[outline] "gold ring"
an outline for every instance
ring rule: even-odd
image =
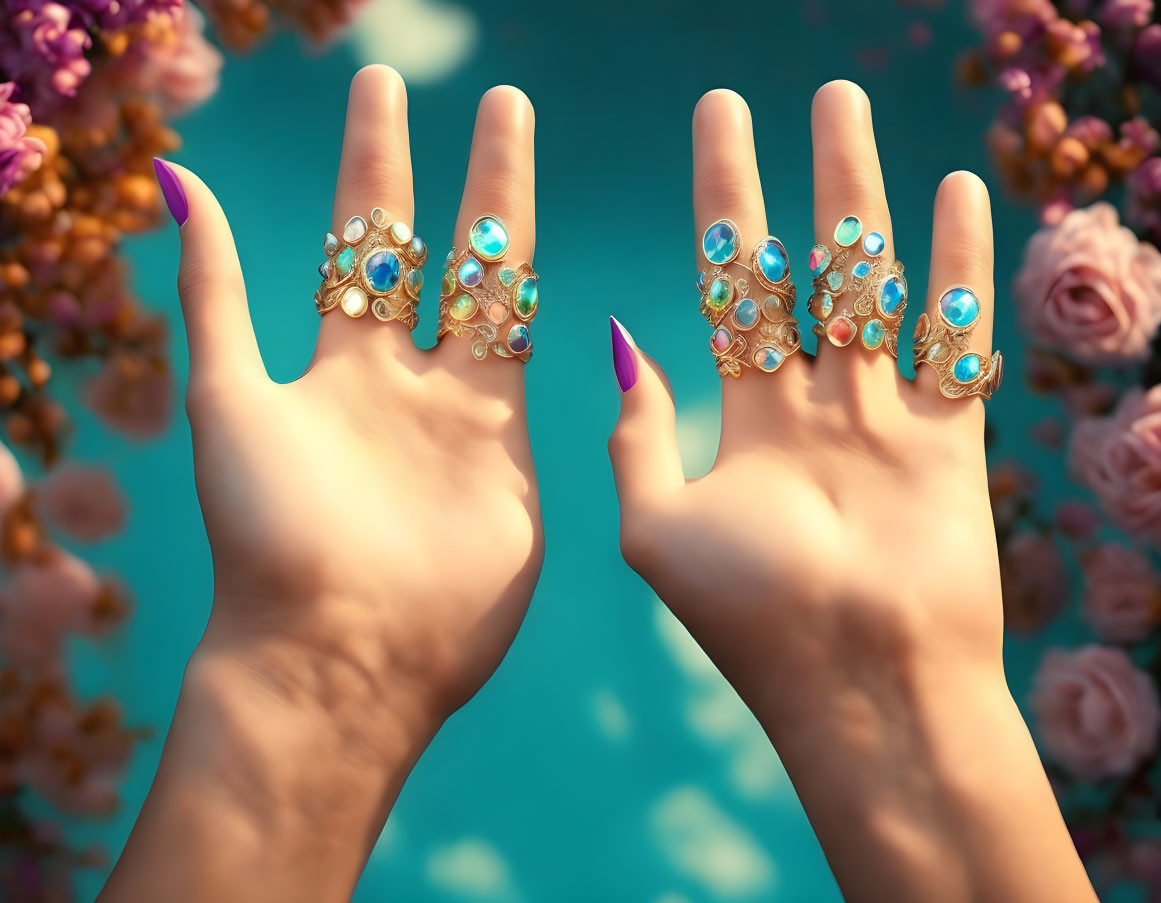
[[[527,362],[533,353],[529,326],[538,309],[538,278],[531,265],[526,262],[513,266],[502,261],[510,246],[509,234],[502,220],[495,215],[485,214],[476,220],[469,231],[469,248],[462,250],[453,248],[447,259],[442,279],[437,340],[448,334],[471,339],[473,357],[482,361],[490,351],[498,356]]]
[[[740,377],[743,368],[752,366],[764,372],[776,371],[786,358],[801,347],[801,337],[793,311],[797,292],[790,278],[789,258],[781,241],[772,235],[757,242],[746,265],[737,261],[742,239],[736,225],[726,218],[712,224],[703,235],[703,252],[712,267],[698,274],[697,284],[701,295],[700,311],[712,327],[710,346],[719,374]]]
[[[887,244],[881,233],[874,231],[863,234],[863,224],[856,216],[846,216],[840,222],[834,232],[835,248],[819,243],[811,250],[808,263],[812,276],[812,294],[808,302],[808,312],[819,321],[811,330],[840,348],[849,345],[858,337],[864,348],[874,350],[884,346],[893,357],[898,358],[898,334],[907,301],[907,287],[902,263],[896,260],[890,262],[881,256]],[[860,257],[852,264],[852,256]]]
[[[968,288],[956,284],[942,294],[938,305],[939,317],[935,322],[925,313],[920,316],[915,329],[913,350],[916,367],[925,363],[935,368],[939,376],[939,390],[946,398],[956,399],[976,394],[987,400],[1001,384],[1003,376],[1003,353],[997,350],[988,358],[969,350],[970,338],[980,317],[981,307],[977,296]]]
[[[362,216],[353,216],[344,226],[341,239],[329,232],[323,241],[326,259],[319,269],[323,282],[315,294],[316,307],[321,316],[337,308],[352,318],[360,318],[369,310],[382,322],[397,320],[412,330],[418,321],[416,309],[423,280],[421,268],[429,255],[425,243],[403,222],[388,223],[385,211],[376,207],[371,214],[371,225]]]

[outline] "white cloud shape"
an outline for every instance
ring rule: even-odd
[[[358,58],[363,64],[384,63],[391,65],[410,83],[417,84],[437,82],[451,75],[469,59],[478,41],[479,26],[475,14],[466,7],[440,0],[373,0],[353,24],[349,38]]]
[[[654,839],[674,870],[699,884],[707,891],[718,896],[732,898],[749,897],[771,891],[776,875],[773,862],[749,832],[730,818],[703,789],[692,786],[674,788],[656,803],[650,814],[650,826]]]
[[[429,854],[426,863],[426,874],[430,883],[439,890],[478,900],[499,901],[506,903],[516,903],[519,899],[508,863],[497,849],[485,839],[468,837],[436,848]]]

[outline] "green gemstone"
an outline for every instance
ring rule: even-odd
[[[353,266],[354,254],[354,249],[350,247],[346,247],[343,251],[339,253],[335,259],[335,265],[339,276],[344,277],[350,274]]]
[[[538,304],[538,292],[537,279],[530,277],[523,280],[517,288],[515,298],[515,308],[517,315],[524,319],[529,319],[534,315]]]
[[[862,223],[857,217],[851,216],[846,216],[838,225],[835,230],[834,237],[837,244],[843,247],[847,247],[855,243],[862,233]]]
[[[443,274],[441,286],[441,295],[446,296],[453,294],[456,288],[456,280],[450,271],[448,271]]]
[[[509,244],[509,237],[504,225],[499,219],[489,216],[484,216],[477,220],[471,228],[469,235],[469,242],[472,248],[482,259],[490,261],[499,259],[507,251]]]
[[[511,285],[515,278],[515,271],[508,267],[504,267],[499,272],[499,280],[504,285]]]
[[[472,316],[476,308],[476,301],[469,295],[464,293],[459,295],[451,305],[449,309],[449,313],[454,319],[461,320],[466,320]]]
[[[733,292],[732,285],[728,280],[721,278],[716,278],[711,283],[707,297],[707,301],[710,306],[716,310],[721,310],[728,304],[732,298]]]
[[[872,319],[865,324],[862,331],[861,339],[862,343],[867,349],[872,350],[876,349],[881,346],[885,338],[885,328],[882,322],[877,319]]]

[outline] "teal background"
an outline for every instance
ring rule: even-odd
[[[404,66],[390,51],[400,43],[381,24],[364,23],[357,38],[315,53],[283,35],[248,56],[228,58],[219,95],[179,124],[185,146],[175,157],[211,185],[231,219],[249,284],[253,320],[271,376],[294,379],[308,359],[319,323],[310,301],[330,208],[349,78],[361,63],[394,62],[408,79],[418,230],[434,248],[427,281],[432,287],[454,223],[477,99],[490,85],[507,82],[524,88],[537,108],[538,249],[543,302],[536,326],[537,354],[529,369],[529,408],[548,536],[545,570],[524,628],[495,678],[448,723],[409,780],[359,886],[356,900],[627,901],[670,903],[729,900],[834,901],[840,897],[791,786],[751,716],[617,552],[617,507],[604,445],[619,409],[608,344],[608,314],[615,314],[669,371],[678,405],[688,473],[707,470],[717,443],[719,391],[695,294],[690,189],[690,113],[702,92],[722,85],[738,90],[752,106],[770,226],[790,248],[800,278],[811,237],[809,105],[816,86],[837,76],[858,80],[871,95],[899,250],[915,295],[925,286],[933,195],[944,173],[968,167],[993,180],[981,141],[997,97],[955,84],[955,57],[978,39],[958,3],[938,12],[856,2],[706,4],[677,0],[567,4],[512,0],[491,8],[407,0],[397,14],[419,16],[428,51]],[[116,639],[75,649],[84,691],[114,694],[125,702],[130,722],[157,729],[135,754],[118,816],[76,832],[117,852],[149,787],[187,659],[207,618],[213,579],[192,477],[188,427],[178,402],[172,427],[159,441],[125,443],[81,414],[77,456],[112,465],[132,501],[128,529],[96,552],[100,564],[127,577],[137,599],[134,617]],[[996,192],[999,306],[996,339],[1010,354],[1010,387],[989,409],[1002,453],[1021,450],[1023,428],[1039,411],[1019,386],[1019,355],[1006,288],[1034,219]],[[176,367],[185,380],[184,339],[174,284],[179,243],[170,225],[129,243],[139,293],[171,319]],[[1022,697],[1035,650],[1010,648],[1013,689]],[[905,29],[915,17],[931,23],[935,39],[925,50],[910,46]],[[435,296],[428,293],[419,338],[433,340]],[[104,875],[95,871],[83,878],[80,899],[92,899]],[[594,238],[601,249],[600,272],[588,269]],[[1051,482],[1060,465],[1032,459]],[[442,23],[462,37],[451,55]]]

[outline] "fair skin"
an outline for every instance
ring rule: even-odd
[[[986,484],[982,400],[942,398],[934,369],[922,366],[915,381],[904,378],[887,352],[821,342],[817,358],[799,351],[772,375],[750,370],[723,380],[720,452],[711,471],[699,480],[684,479],[676,440],[674,405],[661,369],[635,348],[640,378],[626,392],[610,448],[622,510],[622,546],[626,559],[652,586],[724,673],[761,722],[792,778],[846,899],[853,901],[1005,901],[1009,903],[1092,903],[1095,898],[1003,674],[1001,597],[997,552]],[[838,220],[852,213],[891,242],[890,221],[866,96],[856,85],[835,81],[816,93],[813,111],[816,240],[830,242]],[[747,249],[768,232],[748,108],[733,92],[716,91],[701,99],[694,116],[694,203],[698,242],[705,227],[724,216],[738,224]],[[976,176],[960,172],[946,178],[936,195],[928,311],[953,284],[974,287],[984,309],[972,350],[990,354],[993,295],[991,219],[987,191]]]
[[[191,172],[177,169],[190,207],[181,235],[180,293],[190,342],[189,414],[192,425],[197,486],[213,555],[215,588],[211,619],[189,664],[155,783],[101,901],[340,901],[348,897],[408,772],[446,718],[475,693],[502,660],[522,620],[541,569],[542,528],[525,412],[523,364],[498,358],[475,362],[467,340],[448,338],[432,351],[420,350],[404,326],[332,312],[323,317],[314,357],[302,377],[288,385],[274,384],[265,373],[251,327],[242,276],[226,219],[209,190]],[[414,222],[404,86],[394,70],[377,65],[359,72],[352,83],[331,227],[337,235],[348,218],[382,206],[392,221]],[[454,243],[463,248],[469,225],[483,212],[505,220],[513,243],[506,259],[532,261],[534,242],[533,110],[526,97],[514,88],[495,88],[481,100]]]

